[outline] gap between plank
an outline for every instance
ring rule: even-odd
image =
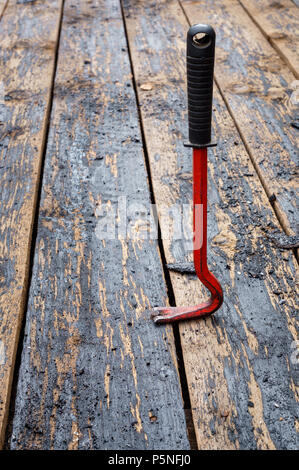
[[[260,181],[263,188],[269,200],[272,194],[268,187],[266,182],[260,170],[258,165],[255,161],[241,129],[240,128],[235,118],[230,106],[220,85],[218,81],[214,75],[214,81],[232,119],[239,134],[241,140],[248,154],[251,161]],[[289,237],[293,235],[289,229],[284,215],[275,201],[272,203],[270,203],[276,217],[280,225],[284,231]],[[178,0],[178,3],[190,27],[191,25],[190,21],[180,0]],[[292,251],[297,261],[299,263],[298,250],[294,249]]]
[[[1,21],[7,7],[9,2],[9,0],[7,0],[3,7],[2,11],[0,13],[0,21]]]
[[[133,87],[134,91],[137,109],[143,147],[145,164],[147,172],[151,203],[154,208],[154,216],[157,226],[159,251],[163,270],[169,302],[170,306],[176,306],[174,293],[171,281],[170,274],[168,270],[161,234],[161,230],[157,213],[154,192],[152,182],[151,171],[143,124],[140,108],[136,83],[128,36],[124,9],[122,0],[120,0],[120,5],[126,41],[131,70]],[[186,421],[188,436],[190,444],[190,447],[193,451],[198,449],[196,441],[194,425],[191,410],[191,404],[183,356],[179,328],[177,324],[172,324],[178,366],[178,370],[180,381]]]
[[[271,40],[271,39],[255,19],[250,12],[243,4],[240,0],[237,1],[244,10],[249,17],[260,31],[269,43],[276,51],[279,56],[294,75],[297,80],[299,77],[297,70],[294,68],[288,59],[282,52],[279,47],[276,46],[275,42]]]
[[[54,88],[56,73],[63,16],[65,0],[62,0],[60,15],[58,25],[58,30],[55,48],[54,62],[53,66],[49,92],[49,98],[45,114],[45,130],[42,143],[41,152],[41,156],[39,168],[39,183],[37,188],[33,206],[34,210],[34,220],[31,234],[30,235],[30,251],[27,277],[27,281],[24,287],[25,289],[24,307],[16,355],[14,366],[9,409],[7,422],[4,441],[4,448],[9,450],[12,430],[12,426],[15,410],[15,403],[22,352],[27,313],[30,287],[31,283],[37,235],[39,212],[42,187],[43,176],[45,160],[50,124],[53,101]]]

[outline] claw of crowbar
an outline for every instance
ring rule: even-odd
[[[211,294],[209,300],[198,305],[190,307],[157,307],[151,312],[151,316],[155,323],[167,323],[203,317],[211,314],[221,307],[223,300],[223,293],[220,283],[209,270],[207,264],[207,148],[216,144],[211,144],[211,121],[214,59],[215,51],[215,33],[212,27],[205,25],[194,25],[189,29],[187,39],[187,70],[188,94],[189,138],[190,142],[184,145],[193,148],[193,227],[194,231],[193,244],[193,251],[195,271],[198,277]]]

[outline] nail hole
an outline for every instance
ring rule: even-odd
[[[192,39],[194,44],[198,47],[203,48],[204,48],[210,45],[211,41],[210,36],[207,34],[203,32],[198,32],[200,33],[195,34]]]

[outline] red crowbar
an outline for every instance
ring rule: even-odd
[[[221,286],[217,279],[209,270],[207,264],[207,148],[217,144],[211,142],[211,124],[214,62],[215,52],[215,33],[212,27],[207,25],[194,25],[189,29],[187,37],[187,71],[188,93],[189,142],[184,145],[193,148],[193,226],[194,232],[193,245],[194,265],[197,276],[212,295],[209,300],[193,307],[155,307],[152,313],[152,317],[155,323],[165,323],[198,318],[209,315],[219,309],[223,301],[223,294]],[[202,208],[201,218],[197,208]]]

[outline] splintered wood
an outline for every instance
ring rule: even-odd
[[[118,197],[125,197],[128,205],[142,203],[150,206],[150,197],[130,67],[120,8],[117,0],[86,3],[78,0],[65,1],[50,128],[46,155],[33,270],[28,303],[23,354],[20,368],[11,444],[13,449],[188,449],[189,445],[179,382],[171,327],[164,329],[155,328],[149,316],[150,305],[166,302],[167,295],[157,241],[139,238],[128,240],[100,236],[101,221],[106,214],[117,213]]]
[[[296,448],[296,419],[298,367],[289,360],[297,336],[296,297],[293,287],[296,265],[292,255],[286,256],[273,248],[266,236],[269,230],[279,230],[279,225],[275,218],[267,197],[223,99],[216,86],[214,97],[214,129],[218,142],[218,149],[209,151],[209,201],[209,225],[210,265],[223,287],[225,299],[223,307],[210,319],[179,325],[189,392],[198,447],[203,449]],[[185,40],[188,24],[184,14],[176,0],[151,4],[126,0],[125,10],[130,49],[136,81],[156,203],[158,207],[169,203],[192,202],[192,185],[186,183],[185,176],[192,173],[191,152],[182,145],[186,137]],[[204,294],[199,282],[186,276],[172,273],[171,278],[177,305],[196,305],[201,301]],[[184,244],[163,239],[167,263],[186,261]],[[192,22],[198,22],[208,8],[208,4],[202,8],[202,16],[193,14]],[[152,89],[146,92],[140,86],[146,81],[152,83]],[[291,423],[286,434],[281,432],[281,422]],[[267,152],[260,152],[260,156],[267,160]],[[250,112],[244,103],[244,115]],[[161,218],[161,233],[165,229]],[[190,8],[199,6],[192,1]]]
[[[298,303],[296,293],[296,260],[293,252],[274,243],[276,236],[295,234],[297,221],[296,180],[298,129],[297,119],[298,63],[295,46],[299,10],[293,1],[229,0],[160,0],[155,2],[128,0],[57,0],[47,1],[0,0],[0,167],[1,189],[0,216],[0,444],[13,449],[70,449],[151,450],[204,449],[296,449],[298,445]],[[210,318],[179,324],[175,342],[172,326],[156,327],[150,317],[151,308],[175,301],[177,306],[192,306],[202,301],[206,293],[193,274],[168,271],[167,264],[188,262],[191,258],[190,240],[175,236],[163,211],[175,206],[179,211],[192,203],[192,151],[182,145],[187,138],[186,72],[186,33],[191,23],[210,23],[217,33],[213,118],[213,132],[219,146],[209,150],[208,264],[223,286],[224,306]],[[144,217],[150,214],[155,200],[161,234],[160,245],[155,237],[143,236],[151,230]],[[23,325],[23,344],[18,340]],[[15,368],[18,347],[20,360]]]

